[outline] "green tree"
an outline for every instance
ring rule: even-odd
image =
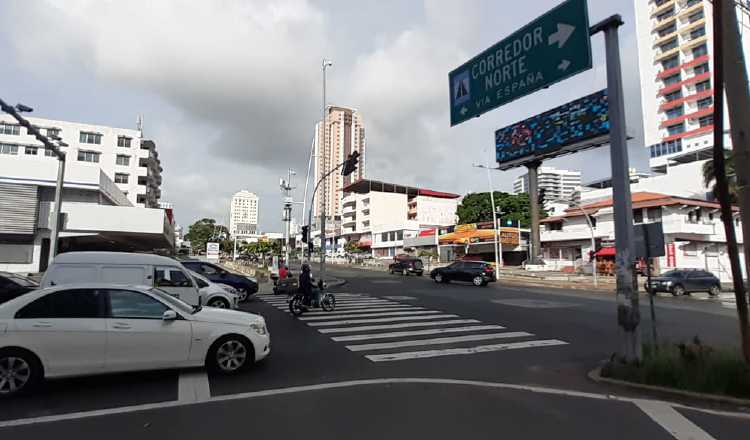
[[[517,194],[511,194],[503,192],[494,192],[496,208],[503,214],[498,218],[505,221],[511,220],[514,226],[520,221],[521,227],[528,227],[530,224],[529,196],[525,193]],[[493,221],[492,214],[490,195],[488,191],[483,193],[471,193],[466,195],[458,207],[457,212],[460,224]],[[546,216],[544,210],[541,206],[540,218]]]
[[[189,227],[188,232],[185,236],[185,239],[189,241],[194,252],[204,251],[207,242],[212,240],[221,241],[221,237],[229,238],[228,229],[222,225],[217,225],[215,219],[205,218],[195,222]]]
[[[729,150],[725,150],[725,165],[730,201],[732,203],[737,203],[737,198],[738,190],[734,157],[733,152]],[[717,195],[716,188],[714,163],[713,158],[704,163],[702,170],[704,185],[707,187],[712,187],[712,191],[715,197]]]
[[[356,254],[365,252],[364,250],[359,247],[359,242],[354,240],[348,240],[344,247],[344,250],[348,253],[352,254]]]

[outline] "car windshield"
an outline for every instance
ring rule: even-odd
[[[662,274],[663,277],[680,277],[682,274],[682,272],[678,270],[671,270]]]
[[[173,296],[163,290],[157,288],[151,288],[150,292],[155,295],[161,300],[177,311],[186,314],[192,314],[200,310],[200,306],[192,306]]]

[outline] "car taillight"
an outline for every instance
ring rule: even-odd
[[[492,273],[494,272],[492,268],[493,267],[488,266],[486,267],[485,268],[485,272],[488,273]]]

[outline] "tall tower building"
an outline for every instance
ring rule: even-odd
[[[544,203],[555,201],[572,199],[580,189],[581,185],[581,173],[578,171],[571,171],[558,169],[551,167],[540,167],[538,170],[538,187],[540,191],[544,190]],[[529,179],[528,172],[518,177],[513,184],[513,192],[517,194],[529,192]]]
[[[255,194],[246,190],[244,190],[234,194],[231,200],[230,211],[230,224],[229,229],[231,235],[245,235],[257,233],[258,215],[258,196]]]
[[[340,216],[342,212],[343,188],[353,182],[365,178],[365,132],[361,114],[355,109],[333,106],[328,106],[326,110],[326,119],[323,123],[324,130],[321,130],[321,123],[316,124],[315,149],[316,153],[315,170],[315,183],[326,173],[340,163],[351,153],[355,151],[359,152],[359,164],[356,171],[349,176],[342,176],[340,172],[332,173],[320,187],[315,197],[315,214],[319,216],[324,202],[327,216]]]
[[[649,149],[651,170],[663,173],[669,165],[710,158],[713,144],[713,118],[714,104],[712,5],[710,0],[635,0],[636,25],[645,143]],[[745,2],[738,2],[737,13],[743,40],[743,49],[747,52],[750,40],[747,30],[749,22]],[[728,149],[732,142],[726,134],[725,143]],[[729,120],[725,118],[725,130]]]

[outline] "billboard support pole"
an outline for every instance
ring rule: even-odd
[[[622,356],[626,362],[640,362],[642,355],[642,347],[638,327],[640,320],[639,299],[637,291],[633,288],[634,244],[632,205],[629,174],[629,160],[628,156],[621,65],[619,47],[618,28],[624,24],[620,15],[614,15],[591,27],[590,34],[604,32],[606,59],[607,89],[609,104],[610,136],[610,154],[611,158],[613,202],[615,224],[617,309],[618,323],[623,331],[624,340]]]
[[[530,211],[531,229],[531,244],[532,252],[531,252],[529,264],[539,264],[538,257],[541,251],[540,240],[540,217],[538,195],[538,169],[542,162],[539,161],[533,161],[525,164],[528,170]]]

